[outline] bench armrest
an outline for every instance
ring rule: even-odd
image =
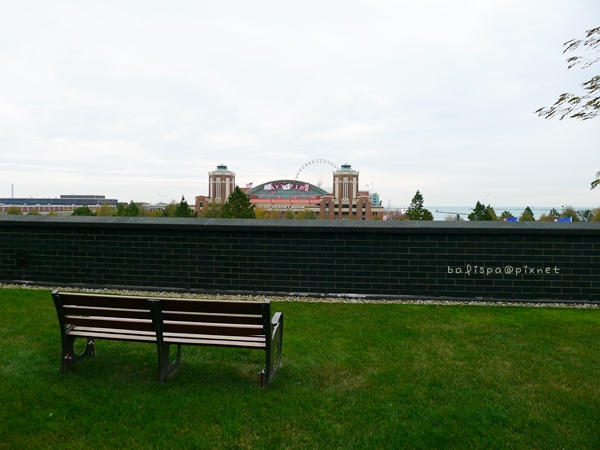
[[[276,312],[271,319],[270,328],[270,335],[267,333],[267,346],[266,350],[267,356],[265,387],[268,387],[279,367],[281,362],[281,354],[283,334],[283,313],[279,312]]]
[[[273,341],[277,341],[277,340],[281,341],[282,337],[281,336],[283,332],[283,313],[277,311],[273,316],[271,320],[271,337]]]
[[[271,323],[273,327],[277,326],[281,323],[283,315],[284,314],[280,312],[276,312],[273,316],[271,320]]]

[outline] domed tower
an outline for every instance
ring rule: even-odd
[[[215,203],[225,203],[235,188],[235,173],[228,170],[226,165],[220,164],[217,169],[209,173],[209,194],[208,196],[211,201]]]
[[[351,205],[358,195],[358,179],[359,173],[351,168],[351,164],[342,164],[340,170],[333,173],[334,191],[334,199],[340,199],[342,204]]]
[[[209,172],[209,192],[207,196],[203,195],[195,197],[195,212],[202,217],[210,204],[223,204],[228,200],[229,196],[235,188],[235,173],[229,171],[225,164],[218,165],[216,170]]]
[[[319,218],[323,219],[344,220],[370,220],[375,216],[382,215],[383,209],[372,205],[370,196],[368,191],[363,191],[359,190],[359,172],[351,168],[351,164],[343,164],[340,169],[333,173],[333,191],[332,193],[321,196]]]

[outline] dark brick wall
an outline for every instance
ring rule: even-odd
[[[286,292],[441,297],[580,300],[600,300],[600,223],[408,222],[354,221],[275,221],[249,220],[52,217],[13,216],[0,216],[0,282],[25,281],[43,283],[200,290]]]

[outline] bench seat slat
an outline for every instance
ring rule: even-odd
[[[183,344],[187,345],[210,346],[214,346],[236,348],[250,348],[261,349],[265,348],[265,344],[257,342],[226,340],[200,339],[169,338],[165,337],[163,342],[170,344]]]
[[[195,322],[226,323],[247,324],[258,325],[262,326],[263,320],[262,316],[256,315],[227,314],[217,313],[190,312],[170,311],[166,311],[162,310],[162,316],[164,320]]]
[[[155,343],[157,338],[154,336],[130,334],[106,333],[99,332],[81,331],[73,331],[69,333],[70,336],[90,338],[97,339],[114,340],[123,341],[144,342],[148,342]]]
[[[240,324],[225,324],[221,323],[217,324],[213,323],[173,321],[164,321],[164,332],[196,334],[204,334],[215,335],[215,334],[240,336],[257,335],[264,333],[263,326]]]
[[[165,338],[174,339],[194,339],[217,340],[225,340],[240,341],[255,342],[264,344],[266,340],[264,336],[239,336],[217,335],[203,335],[193,334],[171,333],[164,333]],[[141,331],[137,331],[126,329],[113,329],[77,326],[69,332],[69,335],[79,336],[80,333],[115,334],[128,334],[138,336],[142,335],[145,336],[156,337],[155,332]]]
[[[245,341],[226,339],[219,340],[215,339],[183,338],[181,337],[165,337],[164,342],[172,345],[179,344],[203,346],[215,346],[235,348],[251,348],[260,349],[265,348],[265,344],[261,342],[251,341]],[[156,342],[156,338],[152,336],[131,334],[106,333],[95,331],[74,331],[68,334],[76,337],[98,339],[135,342],[148,342],[152,343]]]
[[[203,339],[226,340],[232,340],[254,342],[265,343],[266,341],[265,336],[242,336],[220,335],[191,334],[181,333],[164,333],[164,338],[179,338],[186,339],[184,338],[197,339]]]
[[[84,331],[87,332],[98,332],[109,333],[124,334],[141,335],[145,335],[155,337],[156,333],[153,331],[133,330],[129,329],[117,329],[115,328],[111,329],[99,327],[94,327],[76,326],[69,331],[70,336],[74,332]]]

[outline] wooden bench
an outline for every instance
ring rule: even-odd
[[[111,340],[150,343],[157,345],[159,369],[159,381],[164,382],[167,376],[180,366],[181,345],[212,346],[258,349],[266,352],[266,366],[264,376],[264,387],[269,385],[280,365],[283,329],[283,313],[277,312],[271,317],[269,300],[263,302],[249,301],[224,301],[90,294],[62,292],[56,290],[52,293],[60,325],[62,342],[61,373],[69,372],[71,367],[87,357],[95,354],[95,340]],[[86,339],[87,344],[82,352],[77,354],[74,347],[76,338]],[[174,361],[169,356],[170,345],[178,346]]]

